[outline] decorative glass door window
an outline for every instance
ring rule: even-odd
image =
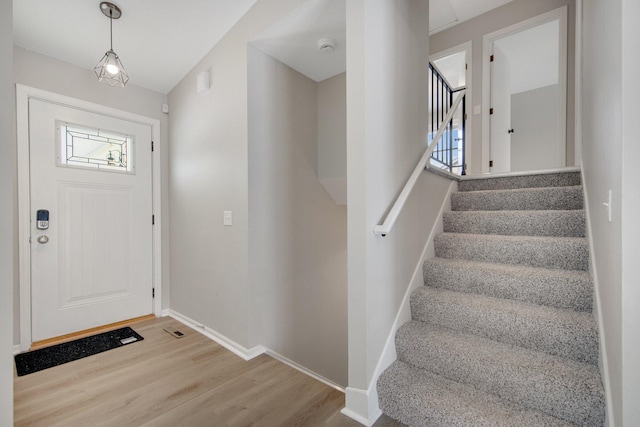
[[[59,122],[56,126],[58,130],[58,148],[57,165],[64,167],[74,167],[96,169],[108,171],[119,171],[127,173],[134,173],[132,154],[134,141],[132,137],[114,132],[95,129]]]

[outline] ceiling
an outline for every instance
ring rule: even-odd
[[[122,18],[113,21],[113,46],[123,63],[130,77],[130,83],[167,94],[202,58],[254,4],[257,0],[115,0],[123,13]],[[14,0],[14,43],[19,46],[91,70],[109,48],[109,20],[100,12],[98,0]],[[292,14],[273,26],[253,41],[255,46],[316,81],[320,81],[344,71],[346,67],[346,43],[345,0],[308,0]],[[513,0],[430,0],[430,33],[445,29],[509,2]],[[336,41],[333,52],[322,52],[317,48],[318,39],[329,37]]]
[[[110,0],[122,9],[122,18],[113,21],[113,48],[120,58],[130,78],[130,83],[167,94],[229,30],[257,0]],[[109,21],[100,10],[100,0],[13,0],[14,26],[14,43],[19,46],[91,70],[109,48]]]
[[[430,10],[429,22],[430,34],[436,33],[473,18],[510,2],[514,0],[429,0]]]

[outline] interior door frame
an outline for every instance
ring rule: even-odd
[[[31,324],[32,315],[31,304],[31,254],[30,233],[31,229],[30,184],[29,99],[36,99],[51,103],[151,126],[153,143],[160,147],[160,121],[155,119],[90,102],[16,83],[17,160],[18,208],[19,281],[20,331],[20,351],[28,351],[32,343]],[[152,286],[155,290],[155,297],[153,301],[153,315],[161,316],[162,288],[161,284],[162,272],[161,240],[162,231],[161,210],[161,163],[160,150],[152,151],[152,206],[155,220],[152,235]]]
[[[560,116],[558,133],[564,141],[564,146],[559,152],[559,158],[563,164],[561,168],[566,167],[566,159],[567,99],[568,95],[567,86],[568,51],[568,11],[566,5],[484,35],[483,40],[483,56],[482,60],[483,66],[482,103],[482,173],[490,173],[489,167],[490,153],[490,104],[491,100],[490,69],[490,62],[491,48],[494,41],[501,38],[539,25],[557,20],[559,21],[559,53],[560,57],[559,66],[559,81],[560,93],[565,95],[559,97],[559,110]]]
[[[429,61],[433,62],[439,59],[461,52],[466,52],[467,57],[466,59],[467,67],[465,71],[466,103],[466,113],[467,117],[465,120],[465,150],[464,157],[466,165],[464,165],[468,175],[469,171],[469,165],[473,165],[473,158],[471,155],[473,148],[473,141],[472,132],[474,120],[473,107],[473,89],[472,85],[473,75],[473,71],[472,67],[473,61],[473,44],[471,40],[462,43],[429,55]]]

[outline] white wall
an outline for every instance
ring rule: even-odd
[[[511,171],[525,171],[551,169],[562,167],[559,163],[558,142],[558,85],[556,84],[511,95],[511,128],[515,129],[511,137]]]
[[[546,0],[542,1],[520,0],[515,0],[500,7],[441,32],[435,34],[430,37],[430,51],[436,53],[468,41],[472,41],[473,72],[472,85],[474,105],[481,105],[482,101],[483,37],[484,35],[566,5],[568,6],[567,46],[568,52],[568,65],[567,72],[569,77],[567,91],[567,164],[572,164],[574,157],[574,105],[575,91],[572,84],[575,71],[575,0]],[[468,175],[482,174],[482,161],[488,161],[488,153],[482,153],[482,120],[474,119],[470,130],[472,142],[467,148]],[[467,106],[468,111],[473,111],[472,106]]]
[[[346,205],[347,201],[347,184],[346,145],[346,73],[342,73],[318,83],[318,154],[317,169],[318,177],[336,203]]]
[[[243,346],[249,345],[249,295],[248,158],[247,43],[303,2],[303,0],[259,0],[226,35],[185,77],[169,94],[169,101],[172,111],[169,124],[171,145],[169,154],[171,207],[171,308],[201,323]],[[212,71],[211,90],[203,95],[196,94],[196,75],[205,70]],[[233,226],[223,226],[222,215],[225,210],[233,211]]]
[[[377,404],[374,375],[383,349],[403,297],[408,287],[449,184],[448,180],[429,173],[423,174],[392,232],[385,238],[373,235],[373,230],[398,194],[426,148],[427,136],[427,77],[427,63],[429,56],[428,28],[428,2],[407,0],[390,2],[385,0],[352,0],[347,3],[347,160],[348,182],[349,382],[345,411],[365,421],[376,417]]]
[[[1,0],[0,5],[0,57],[4,58],[0,62],[0,150],[3,154],[0,170],[0,228],[0,292],[2,296],[0,300],[0,427],[9,427],[13,425],[13,345],[14,275],[16,271],[14,260],[18,256],[15,247],[16,209],[15,150],[15,93],[13,85],[13,45],[12,0]]]
[[[249,46],[248,58],[249,74],[248,98],[249,140],[249,282],[250,346],[261,344],[344,388],[347,384],[347,289],[346,207],[337,205],[319,182],[316,172],[318,161],[318,137],[321,133],[318,124],[320,85],[257,49]],[[344,110],[344,84],[331,103]]]
[[[604,346],[601,350],[604,355],[604,368],[609,379],[612,402],[609,402],[616,425],[622,425],[622,407],[623,403],[622,386],[623,377],[622,354],[622,285],[621,269],[622,249],[621,197],[622,183],[621,168],[622,164],[621,65],[621,21],[622,17],[621,0],[609,1],[584,1],[583,74],[583,154],[584,182],[588,203],[594,264],[590,267],[595,275],[599,313],[602,319],[601,342]],[[613,192],[612,222],[608,223],[606,210],[601,204],[607,200],[607,192],[610,188]]]
[[[623,426],[636,425],[640,415],[638,403],[640,399],[640,349],[637,332],[640,324],[640,296],[637,242],[640,235],[637,216],[640,208],[637,186],[640,176],[636,163],[640,152],[637,144],[640,127],[637,119],[640,112],[637,102],[640,94],[637,84],[638,56],[640,33],[636,20],[640,13],[638,3],[632,0],[594,0],[584,2],[583,143],[583,164],[594,261],[592,268],[595,275],[601,333],[603,374],[610,388],[610,420],[612,425]],[[608,222],[606,208],[601,204],[607,200],[607,190],[612,190],[612,223]]]
[[[640,222],[637,217],[640,210],[640,195],[637,185],[640,180],[640,170],[636,162],[640,157],[640,144],[638,144],[640,132],[640,106],[638,102],[640,95],[637,76],[640,69],[640,27],[637,20],[640,15],[640,2],[633,0],[622,0],[622,183],[621,202],[622,232],[622,306],[623,320],[622,331],[623,353],[622,359],[623,367],[623,426],[632,426],[640,421],[640,345],[638,330],[640,323],[640,263],[638,263],[638,240],[640,236]]]
[[[166,95],[133,85],[128,85],[123,88],[115,88],[96,81],[95,72],[15,46],[14,51],[14,81],[21,84],[134,113],[155,119],[160,120],[161,143],[155,146],[161,150],[162,168],[161,172],[163,233],[162,238],[162,259],[163,263],[162,280],[162,307],[166,309],[169,305],[169,211],[167,151],[168,143],[168,118],[166,114],[161,113],[161,104],[168,102]],[[18,302],[19,284],[17,280],[15,284],[14,325],[14,341],[17,345],[19,338],[19,306]],[[17,256],[15,260],[16,266],[18,262]]]

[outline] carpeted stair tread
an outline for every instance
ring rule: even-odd
[[[592,313],[593,285],[589,272],[589,246],[586,234],[583,189],[579,171],[517,176],[496,176],[486,179],[464,179],[458,183],[458,192],[451,195],[451,211],[443,215],[443,232],[434,237],[435,256],[423,263],[424,285],[411,294],[412,319],[396,332],[396,361],[379,377],[377,385],[380,407],[386,414],[411,426],[547,426],[564,425],[603,426],[605,421],[605,398],[598,365],[599,347],[596,322]]]
[[[576,360],[588,363],[596,364],[598,360],[598,344],[596,323],[592,314],[570,310],[547,307],[523,302],[470,294],[423,286],[414,291],[411,297],[411,311],[413,320],[445,327],[459,332],[470,333],[497,341]]]
[[[558,173],[516,176],[502,177],[493,177],[485,179],[464,179],[458,183],[458,191],[498,190],[505,189],[548,187],[561,187],[581,185],[581,175],[579,171],[571,171]]]
[[[583,186],[573,186],[569,187],[530,188],[520,189],[464,191],[451,194],[451,208],[455,211],[475,211],[482,210],[487,211],[510,210],[568,210],[583,209]]]
[[[421,369],[416,368],[401,361],[396,361],[379,377],[377,385],[380,406],[384,413],[411,427],[418,426],[431,427],[440,426],[463,427],[507,427],[520,426],[567,427],[576,425],[553,417],[540,411],[516,404],[487,393],[478,390],[473,387],[452,381]]]
[[[550,210],[546,211],[538,210],[526,211],[518,210],[516,211],[456,211],[443,213],[443,224],[445,232],[484,234],[542,236],[571,237],[585,237],[585,210]]]
[[[435,287],[474,294],[481,294],[493,297],[523,301],[559,308],[571,309],[581,311],[592,311],[593,285],[589,273],[585,271],[575,271],[526,266],[434,257],[424,262],[423,273],[425,285]]]
[[[435,237],[434,242],[436,256],[446,258],[464,259],[476,261],[483,261],[519,265],[527,265],[536,267],[555,268],[570,270],[588,270],[589,248],[587,238],[559,237],[518,236],[485,235],[454,233],[441,233]]]
[[[411,320],[397,331],[396,340],[398,359],[415,367],[429,371],[454,381],[470,385],[486,393],[491,393],[515,403],[539,410],[561,419],[581,425],[598,426],[604,424],[604,401],[603,388],[597,366],[501,343],[469,334],[464,334],[434,325]]]

